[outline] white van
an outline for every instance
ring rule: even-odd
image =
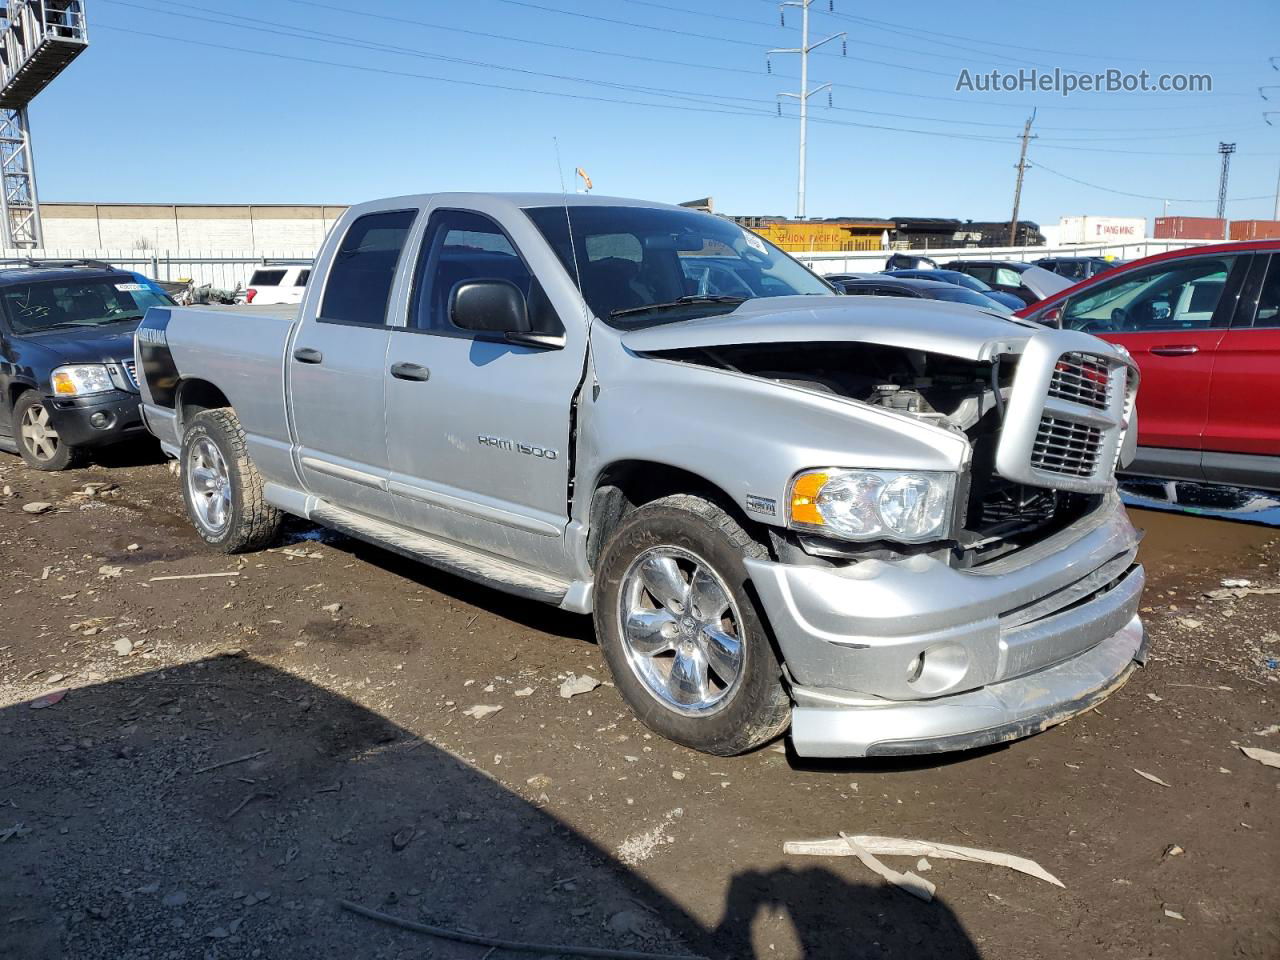
[[[311,271],[310,266],[279,266],[260,268],[254,271],[249,281],[245,296],[246,303],[258,305],[287,304],[300,303]]]

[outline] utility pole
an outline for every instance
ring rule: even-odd
[[[1222,158],[1217,209],[1217,219],[1224,219],[1228,187],[1230,160],[1231,155],[1236,151],[1237,144],[1233,143],[1225,143],[1219,142],[1218,151]]]
[[[1273,219],[1280,220],[1280,172],[1278,172]]]
[[[1012,246],[1016,245],[1016,236],[1020,207],[1020,201],[1026,166],[1026,157],[1029,141],[1034,138],[1030,132],[1036,113],[1034,109],[1032,114],[1025,122],[1021,140],[1021,150],[1018,164],[1012,215],[1010,223],[1008,245]]]
[[[808,101],[811,96],[824,90],[830,91],[832,85],[828,82],[810,91],[808,83],[808,59],[811,52],[838,38],[842,40],[842,53],[847,53],[847,34],[843,32],[833,34],[813,44],[809,44],[809,8],[815,0],[787,0],[779,5],[782,18],[782,25],[785,26],[785,11],[787,7],[800,7],[802,17],[802,32],[801,45],[796,48],[781,48],[768,51],[768,57],[778,54],[799,54],[801,64],[801,88],[799,93],[779,93],[778,98],[790,98],[798,101],[800,125],[799,136],[799,162],[797,208],[797,218],[805,218],[806,149]],[[828,0],[829,8],[833,8],[833,0]],[[771,61],[766,62],[771,73]],[[779,101],[779,114],[782,106]]]

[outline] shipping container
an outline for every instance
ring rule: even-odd
[[[1227,225],[1226,220],[1217,218],[1172,216],[1155,218],[1153,236],[1158,239],[1221,240],[1225,238]]]
[[[1059,226],[1060,234],[1059,243],[1068,244],[1119,243],[1140,241],[1146,237],[1146,218],[1128,218],[1096,216],[1061,217]]]
[[[1280,239],[1280,220],[1237,220],[1230,223],[1230,239],[1234,241],[1241,241],[1271,239]]]

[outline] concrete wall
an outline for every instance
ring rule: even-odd
[[[214,205],[41,203],[41,214],[46,248],[70,248],[128,250],[261,250],[268,249],[315,250],[346,207],[331,205]]]

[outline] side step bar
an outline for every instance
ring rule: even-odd
[[[449,542],[440,540],[321,501],[308,498],[313,502],[306,514],[309,519],[350,536],[387,549],[406,557],[473,581],[519,596],[559,606],[566,600],[571,584],[496,557]]]

